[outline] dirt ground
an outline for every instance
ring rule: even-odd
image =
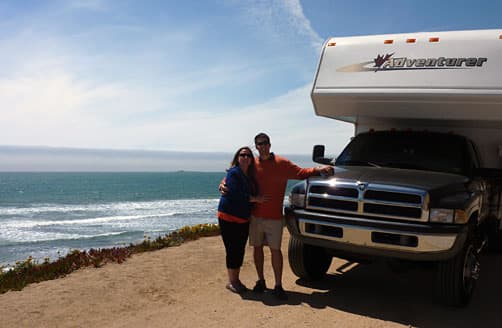
[[[399,274],[393,273],[382,263],[363,265],[354,264],[338,259],[334,260],[326,279],[313,284],[302,283],[292,274],[287,261],[287,241],[289,237],[286,231],[283,243],[284,259],[284,285],[289,297],[287,301],[277,301],[270,293],[256,294],[249,292],[242,295],[234,294],[225,289],[226,275],[224,264],[224,250],[220,237],[203,238],[177,247],[136,255],[123,264],[110,264],[98,269],[92,268],[81,270],[64,278],[31,285],[19,292],[10,292],[0,295],[0,327],[243,327],[453,327],[500,327],[502,256],[489,254],[483,257],[481,277],[471,304],[465,309],[448,308],[438,303],[434,296],[434,277],[432,272],[415,270]],[[242,282],[252,287],[256,277],[249,247],[241,275]],[[266,250],[266,274],[269,288],[273,283],[269,254]]]

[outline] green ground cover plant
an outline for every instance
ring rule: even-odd
[[[129,246],[98,249],[91,249],[86,251],[74,250],[54,261],[47,258],[41,263],[36,262],[30,257],[26,260],[17,262],[14,267],[7,270],[0,266],[0,294],[4,293],[10,290],[21,290],[29,284],[63,277],[68,274],[81,268],[88,267],[93,267],[98,268],[110,262],[121,263],[134,254],[151,251],[173,246],[177,246],[187,241],[198,239],[199,237],[214,236],[219,234],[219,227],[215,224],[201,224],[193,226],[186,226],[178,230],[152,240],[152,239],[146,236],[142,242],[137,244],[130,244]]]

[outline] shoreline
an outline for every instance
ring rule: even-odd
[[[145,236],[142,242],[134,244],[132,243],[127,246],[104,248],[91,248],[87,250],[73,250],[51,262],[48,257],[41,263],[30,256],[25,261],[17,261],[14,266],[0,266],[1,271],[0,276],[0,294],[12,290],[21,290],[30,284],[56,279],[70,274],[79,269],[89,267],[99,268],[109,263],[116,263],[120,264],[124,262],[133,255],[180,245],[185,242],[197,239],[203,237],[220,235],[218,224],[199,224],[191,226],[184,226],[177,230],[154,239]]]

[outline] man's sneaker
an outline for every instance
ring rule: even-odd
[[[282,287],[281,285],[277,285],[279,286],[275,286],[274,291],[273,289],[272,293],[277,299],[282,300],[287,300],[288,298],[287,294],[286,293]]]
[[[265,291],[266,289],[266,287],[265,280],[258,280],[253,288],[253,292],[261,293]]]

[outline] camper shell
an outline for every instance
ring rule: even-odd
[[[311,94],[316,115],[352,123],[355,127],[355,136],[336,160],[324,157],[324,146],[314,147],[313,161],[335,165],[335,175],[331,177],[314,177],[295,186],[290,195],[290,204],[285,209],[288,228],[291,234],[289,249],[289,265],[300,278],[311,279],[323,277],[334,255],[354,260],[383,258],[391,263],[407,261],[437,263],[439,294],[445,302],[456,305],[468,304],[480,272],[479,254],[488,241],[495,247],[499,244],[501,223],[502,112],[502,30],[488,30],[419,33],[329,38],[323,47]]]

